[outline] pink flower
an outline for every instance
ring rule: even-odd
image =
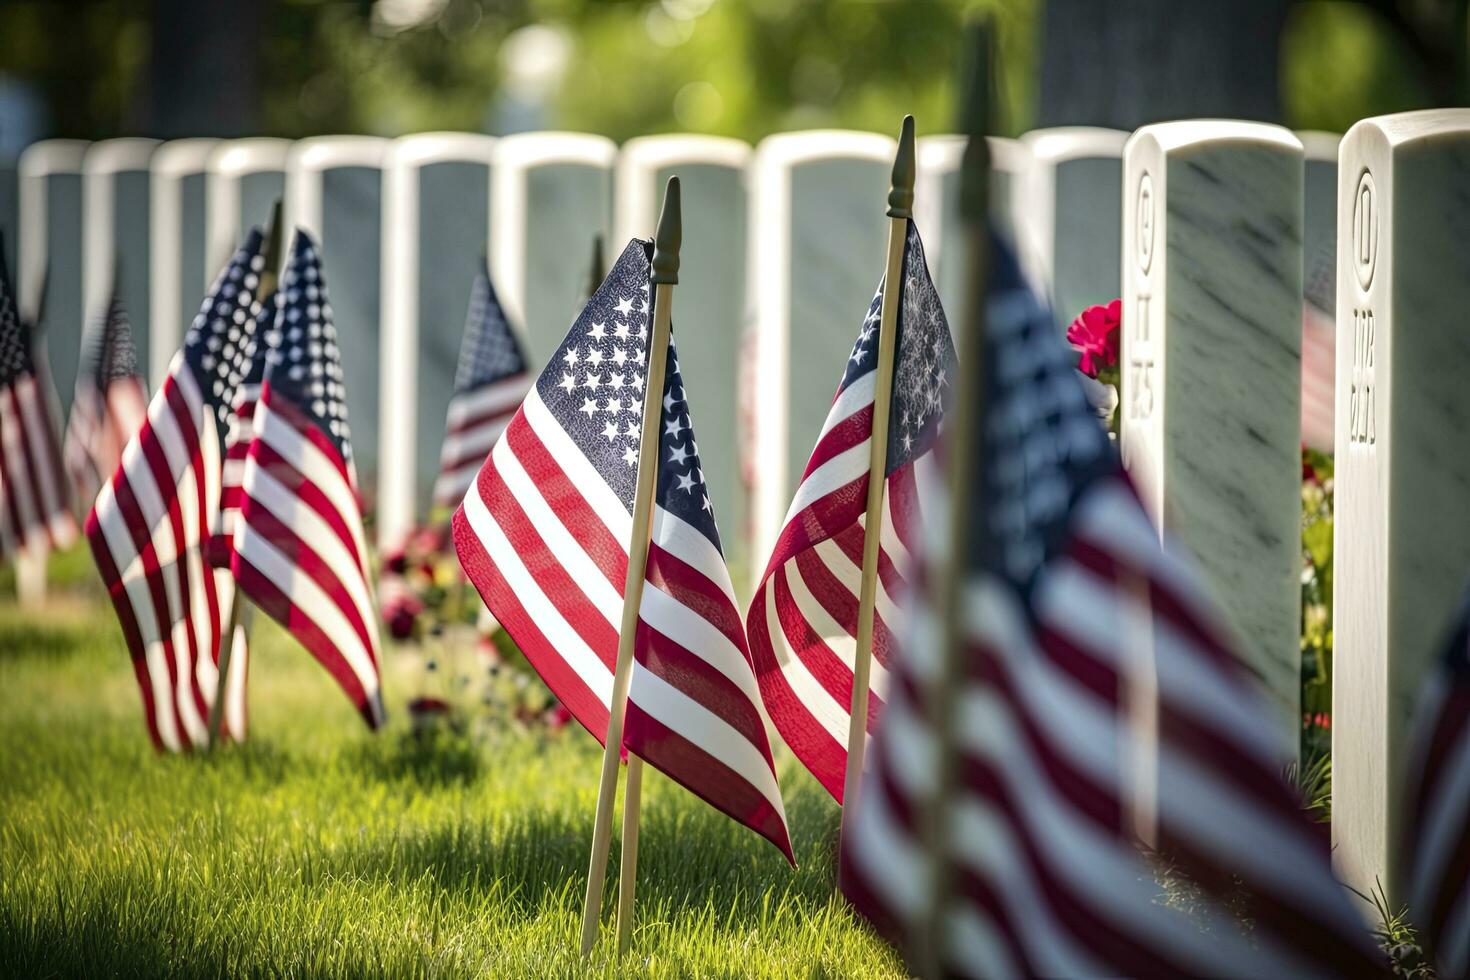
[[[545,721],[550,731],[560,731],[572,718],[570,711],[559,702],[545,712]]]
[[[1105,305],[1093,306],[1085,310],[1068,327],[1067,340],[1080,353],[1078,369],[1088,377],[1096,378],[1102,369],[1116,365],[1119,358],[1121,314],[1121,299],[1117,299]]]

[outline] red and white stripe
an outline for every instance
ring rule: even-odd
[[[1332,453],[1334,449],[1334,421],[1336,334],[1334,318],[1307,302],[1304,306],[1301,371],[1302,397],[1302,440],[1305,445],[1321,452]]]
[[[441,452],[440,471],[434,487],[435,506],[456,507],[472,485],[481,465],[526,395],[532,380],[528,374],[520,373],[455,396],[449,405],[445,438]]]
[[[602,741],[607,730],[632,522],[630,512],[532,389],[492,452],[454,518],[454,536],[461,563],[494,614],[572,715]],[[656,505],[629,695],[624,747],[719,809],[769,839],[788,857],[792,856],[781,795],[772,763],[756,686],[727,567],[710,539]]]
[[[76,539],[77,527],[69,503],[54,424],[46,395],[35,374],[25,374],[0,391],[0,560],[19,553],[41,555],[49,549],[66,548]]]
[[[786,516],[775,547],[747,613],[746,626],[764,702],[784,740],[835,799],[842,801],[852,691],[870,460],[873,401],[877,372],[869,371],[838,392]],[[881,532],[867,729],[874,732],[888,688],[891,650],[914,545],[923,522],[921,501],[929,500],[929,485],[936,477],[932,453],[926,453],[888,475]]]
[[[208,717],[218,685],[219,652],[229,626],[235,587],[228,573],[209,566],[202,550],[218,504],[220,464],[214,419],[181,353],[176,355],[163,386],[147,409],[146,418],[122,450],[116,470],[102,488],[85,524],[87,537],[124,632],[142,694],[148,728],[156,747],[183,752],[208,743]],[[244,733],[244,681],[248,660],[242,634],[237,634],[226,688],[225,731],[239,739]],[[115,414],[104,424],[119,425]]]
[[[1401,845],[1406,877],[1408,910],[1443,977],[1470,976],[1470,622],[1470,609],[1463,608],[1444,663],[1430,678],[1416,710],[1416,734],[1412,751],[1413,773],[1402,801],[1405,831]]]
[[[125,446],[143,424],[148,412],[148,396],[141,377],[131,376],[109,381],[101,391],[90,378],[77,384],[63,441],[63,459],[78,504],[94,499],[107,479],[117,468]]]
[[[241,385],[233,401],[229,424],[224,439],[224,443],[219,510],[208,549],[211,562],[220,567],[229,567],[243,493],[242,486],[246,459],[254,434],[254,413],[261,385]]]
[[[270,380],[265,381],[253,413],[253,432],[242,474],[239,512],[234,529],[232,569],[241,590],[289,631],[324,665],[371,727],[379,728],[384,720],[379,664],[380,647],[377,620],[368,583],[367,555],[354,477],[331,440],[288,398],[273,399]]]
[[[959,677],[944,676],[932,611],[918,608],[842,855],[843,889],[862,911],[900,937],[928,938],[946,976],[1367,976],[1381,970],[1371,938],[1331,871],[1326,826],[1309,822],[1278,769],[1281,753],[1265,702],[1232,652],[1192,569],[1163,548],[1124,477],[1103,477],[1089,489],[1073,515],[1070,544],[1038,574],[1028,612],[1017,592],[984,573],[971,578],[962,591],[963,668]],[[1200,892],[1184,909],[1170,908],[1158,875],[1166,864]],[[946,683],[954,693],[954,728],[936,731],[937,694]],[[1154,825],[1160,862],[1146,861],[1136,831]],[[939,785],[941,737],[956,755],[951,784]],[[948,887],[933,908],[934,868],[943,867]],[[943,848],[936,864],[928,829],[940,826]],[[933,914],[939,917],[934,934],[917,933]]]

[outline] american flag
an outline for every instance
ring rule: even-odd
[[[626,573],[649,344],[651,243],[634,240],[587,304],[495,446],[453,519],[453,535],[461,563],[488,606],[563,704],[600,741],[606,737]],[[659,424],[659,464],[649,556],[628,698],[624,747],[733,818],[766,837],[791,858],[783,805],[760,708],[760,698],[705,482],[675,351],[671,342]]]
[[[0,237],[0,561],[19,553],[39,555],[52,548],[66,548],[76,537],[76,523],[69,505],[46,375],[38,369],[32,346],[32,332],[20,320],[5,258],[3,237]]]
[[[1238,658],[1225,646],[1220,619],[1191,568],[1173,548],[1162,547],[1077,380],[1075,361],[1046,310],[1023,284],[1013,256],[997,241],[993,248],[984,357],[985,409],[974,425],[983,435],[974,500],[976,539],[964,559],[959,594],[962,664],[947,678],[934,612],[918,601],[841,854],[842,889],[864,914],[898,937],[924,937],[943,974],[968,976],[1374,976],[1375,946],[1331,870],[1326,826],[1310,822],[1278,768],[1283,754],[1269,709]],[[1184,908],[1170,907],[1156,874],[1164,867],[1184,886]],[[932,556],[944,547],[948,521],[926,529]],[[942,692],[953,700],[948,731],[935,730]],[[928,919],[936,865],[941,876],[937,924]],[[935,825],[943,845],[938,857],[926,850]],[[955,756],[951,767],[941,757],[946,742]]]
[[[841,803],[846,762],[864,540],[880,314],[884,285],[880,286],[864,320],[818,442],[811,455],[746,617],[747,632],[765,704],[786,743],[829,792]],[[897,612],[935,476],[933,450],[955,364],[955,351],[940,300],[929,275],[918,230],[909,221],[903,264],[903,296],[899,305],[874,627],[867,729],[874,730],[888,685],[888,668]]]
[[[454,393],[449,406],[439,474],[434,489],[434,505],[455,508],[472,485],[481,464],[528,391],[531,382],[521,348],[494,291],[488,272],[483,270],[475,277],[455,381]]]
[[[279,292],[277,314],[264,378],[252,418],[253,433],[241,478],[242,490],[231,559],[237,584],[251,600],[295,636],[335,678],[371,728],[381,727],[384,718],[379,667],[379,634],[369,584],[366,548],[352,456],[339,347],[317,247],[308,234],[298,229]]]
[[[1407,870],[1407,904],[1426,946],[1434,955],[1442,977],[1470,976],[1470,589],[1466,589],[1436,671],[1431,674],[1416,712],[1418,720],[1412,754],[1414,769],[1403,799],[1406,832],[1403,841],[1403,865]]]
[[[1302,358],[1302,436],[1304,445],[1329,454],[1334,450],[1335,360],[1336,352],[1336,244],[1335,236],[1308,267],[1304,287]]]
[[[142,694],[148,728],[156,747],[180,752],[209,744],[209,714],[218,690],[220,657],[224,643],[232,643],[221,730],[237,740],[244,737],[246,718],[245,691],[249,647],[244,629],[231,625],[236,591],[228,570],[212,567],[205,553],[210,531],[218,515],[221,468],[219,422],[243,326],[249,320],[260,269],[260,234],[254,231],[217,278],[139,427],[123,449],[119,466],[102,488],[86,523],[86,535],[124,632]]]
[[[228,568],[243,494],[242,483],[246,459],[254,434],[254,414],[266,370],[269,352],[279,341],[276,321],[281,293],[275,289],[258,300],[254,314],[240,325],[241,331],[223,395],[221,422],[224,439],[220,508],[208,548],[210,562]]]
[[[105,316],[86,341],[63,443],[63,458],[78,504],[94,500],[104,482],[114,473],[128,440],[139,430],[145,420],[148,402],[147,387],[139,371],[128,318],[115,291],[111,296]]]

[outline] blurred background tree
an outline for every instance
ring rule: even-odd
[[[651,132],[698,131],[756,139],[778,130],[832,126],[891,131],[902,112],[915,112],[924,131],[943,131],[951,126],[963,23],[972,12],[987,11],[996,22],[1001,48],[1000,129],[1014,134],[1038,124],[1134,125],[1181,115],[1236,115],[1339,131],[1366,114],[1468,102],[1465,0],[925,0],[231,0],[8,0],[0,6],[0,127],[17,92],[41,106],[34,136],[195,135],[370,133],[385,135],[439,128],[504,132],[534,128],[574,128],[622,139]]]

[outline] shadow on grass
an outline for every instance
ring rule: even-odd
[[[96,639],[96,628],[94,623],[79,624],[74,621],[45,622],[28,618],[0,617],[0,658],[36,657],[61,660],[74,656],[78,650]]]
[[[369,780],[410,780],[425,788],[438,788],[472,783],[482,774],[484,748],[478,741],[466,735],[451,731],[432,730],[420,733],[382,734],[379,738],[356,745],[348,754],[352,764]]]

